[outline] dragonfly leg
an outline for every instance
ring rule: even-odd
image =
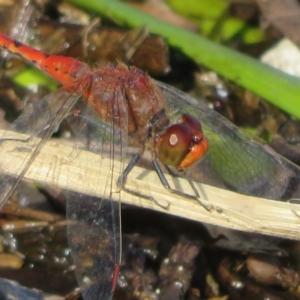
[[[289,199],[287,202],[295,204],[300,204],[300,199],[298,198],[292,198],[294,199]],[[292,211],[296,217],[297,216],[300,220],[300,211],[298,211],[294,209],[292,209]]]
[[[117,184],[119,188],[133,195],[144,198],[153,202],[164,209],[168,209],[169,205],[169,202],[167,205],[163,205],[156,200],[152,197],[131,189],[127,188],[126,185],[127,178],[129,174],[133,168],[138,162],[142,155],[144,151],[144,149],[142,149],[142,150],[134,155],[122,173],[118,179]],[[80,109],[75,109],[69,113],[69,116],[73,117],[85,122],[87,125],[86,145],[86,149],[89,150],[90,148],[89,126],[93,127],[94,126],[99,126],[99,122],[94,122],[96,121],[92,119],[87,116],[83,115]]]
[[[1,142],[12,141],[17,141],[26,143],[30,141],[32,138],[33,137],[23,138],[25,139],[18,138],[0,137],[0,144]]]
[[[0,137],[0,143],[4,141],[16,141],[24,143],[28,143],[29,142],[34,138],[39,136],[45,132],[47,135],[48,131],[48,130],[51,126],[51,124],[48,124],[48,125],[39,131],[37,133],[26,138],[16,138],[4,137]],[[57,131],[57,129],[54,129],[53,132]],[[22,132],[21,133],[22,135]]]
[[[120,188],[125,191],[129,193],[149,200],[153,202],[164,209],[168,209],[170,205],[169,201],[167,205],[163,205],[156,200],[152,197],[127,188],[126,185],[127,178],[129,174],[133,168],[137,163],[139,160],[141,156],[141,153],[136,153],[132,158],[123,172],[120,176],[117,183]]]
[[[197,200],[201,206],[203,206],[206,210],[210,211],[214,208],[211,204],[207,204],[202,201],[198,192],[195,186],[192,181],[188,178],[184,172],[185,171],[181,171],[182,175],[186,179],[193,190],[195,195],[191,195],[172,188],[171,188],[169,183],[164,175],[164,174],[157,160],[154,157],[153,161],[153,165],[160,180],[162,184],[166,189],[172,193],[189,198],[191,198]]]

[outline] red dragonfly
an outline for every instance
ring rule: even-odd
[[[17,178],[5,174],[5,168],[0,169],[0,203],[2,207],[14,190],[45,143],[57,129],[62,120],[66,119],[77,136],[80,149],[100,152],[103,156],[111,159],[111,170],[107,175],[106,190],[101,199],[90,197],[69,191],[67,213],[72,222],[69,228],[69,240],[77,269],[77,276],[85,299],[111,299],[115,287],[120,259],[120,223],[119,204],[111,201],[112,193],[119,192],[111,190],[112,182],[117,179],[119,188],[126,189],[126,178],[134,166],[139,162],[146,152],[150,154],[153,165],[163,185],[172,192],[196,199],[208,210],[214,208],[202,200],[190,179],[232,190],[245,194],[281,200],[290,198],[297,189],[300,179],[298,168],[270,150],[267,146],[258,144],[250,139],[233,125],[215,112],[197,103],[182,92],[153,80],[143,72],[133,67],[128,68],[124,65],[109,65],[94,69],[73,58],[46,54],[29,47],[0,34],[0,47],[20,56],[58,80],[63,86],[44,98],[12,124],[11,129],[0,138],[0,148],[7,141],[16,143],[16,152],[26,150],[30,153],[19,168]],[[193,194],[186,194],[171,188],[164,176],[164,166],[173,167],[174,171],[187,178],[193,190]],[[14,140],[10,135],[11,130],[29,135],[27,140]],[[91,265],[82,265],[84,246],[89,256],[96,262]],[[122,167],[115,167],[114,160],[122,161]],[[135,149],[130,159],[126,149]],[[141,195],[155,201],[151,195]],[[196,164],[207,153],[201,164]],[[202,131],[202,125],[205,132],[205,137]],[[98,171],[101,172],[101,162]]]

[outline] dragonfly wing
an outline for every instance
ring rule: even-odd
[[[209,150],[202,161],[189,169],[189,175],[196,181],[227,189],[244,194],[276,200],[284,200],[299,196],[300,172],[300,168],[279,155],[268,146],[258,142],[254,141],[252,137],[243,132],[230,122],[216,112],[201,104],[182,92],[165,84],[156,82],[163,92],[174,123],[182,113],[188,113],[197,117],[201,122],[203,131],[209,142]]]
[[[62,88],[48,95],[42,99],[30,109],[19,117],[11,126],[0,138],[0,151],[1,155],[0,178],[0,209],[6,202],[34,160],[45,143],[57,129],[62,120],[66,117],[80,96],[75,93],[71,94]],[[16,156],[21,152],[29,153],[20,165],[15,165],[13,173],[7,174],[7,165],[14,165],[14,156],[10,154],[14,152]],[[7,154],[8,159],[5,158]]]
[[[69,242],[76,267],[76,274],[84,299],[111,299],[114,286],[114,266],[120,264],[120,202],[111,200],[120,198],[120,191],[116,183],[124,168],[124,159],[126,154],[127,134],[127,118],[122,119],[119,124],[111,124],[103,123],[93,109],[86,102],[78,101],[75,107],[81,113],[77,116],[69,116],[67,120],[76,136],[76,148],[70,158],[77,160],[80,156],[80,164],[88,164],[92,167],[96,167],[101,172],[106,174],[106,180],[101,182],[99,178],[91,178],[89,174],[79,174],[87,178],[94,193],[99,195],[98,189],[102,190],[102,197],[98,198],[68,191],[67,216],[71,221],[68,227],[68,236]],[[91,162],[87,156],[82,156],[83,150],[95,153]],[[71,187],[81,182],[72,182],[75,180],[70,173],[68,181]]]

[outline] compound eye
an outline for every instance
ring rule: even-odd
[[[179,165],[186,156],[190,150],[191,143],[193,142],[193,138],[192,129],[188,125],[184,124],[176,124],[169,127],[164,134],[162,134],[157,142],[157,153],[158,157],[163,164],[168,165],[175,166]]]
[[[180,123],[170,126],[158,139],[156,145],[156,150],[158,157],[163,164],[173,166],[180,170],[184,169],[194,164],[202,158],[208,149],[208,141],[203,134],[201,125],[197,118],[188,114],[183,114],[179,120]]]
[[[187,114],[182,114],[179,120],[179,122],[183,124],[187,124],[190,127],[195,131],[197,132],[201,132],[202,134],[202,128],[201,124],[197,118],[191,115]]]

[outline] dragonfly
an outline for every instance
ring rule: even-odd
[[[105,186],[101,199],[92,194],[88,196],[74,191],[68,191],[67,208],[67,217],[71,220],[68,235],[76,268],[77,278],[85,299],[111,299],[117,283],[117,278],[121,261],[121,236],[120,217],[121,189],[126,189],[126,180],[135,165],[141,164],[144,156],[148,155],[161,182],[171,193],[177,193],[195,199],[207,210],[214,210],[213,206],[204,201],[192,181],[197,181],[243,194],[284,201],[297,196],[300,181],[299,168],[273,151],[267,146],[255,141],[217,113],[178,90],[152,79],[141,70],[121,64],[111,64],[93,68],[73,58],[47,54],[20,43],[0,33],[0,47],[19,56],[56,79],[63,86],[42,99],[15,121],[9,129],[0,138],[0,154],[6,143],[13,143],[14,153],[23,152],[28,153],[22,164],[16,167],[16,176],[6,173],[5,164],[13,164],[13,159],[5,162],[0,170],[0,205],[3,206],[14,191],[36,157],[63,120],[67,121],[76,136],[74,151],[70,155],[74,160],[78,157],[76,153],[85,150],[101,154],[96,164],[100,174],[102,161],[109,158],[110,166],[105,182],[98,182]],[[184,176],[190,185],[193,193],[187,194],[171,187],[163,174],[168,171],[172,176]],[[159,201],[151,196],[150,190],[150,195],[140,195],[160,205]],[[19,132],[25,138],[15,138],[12,132]],[[112,201],[112,194],[119,196],[119,202]],[[118,190],[113,190],[112,185],[117,182]],[[129,190],[131,194],[141,194],[137,191]],[[99,179],[91,178],[95,183]]]

